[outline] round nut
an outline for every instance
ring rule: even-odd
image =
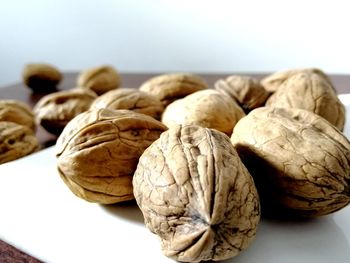
[[[181,73],[174,73],[170,74],[159,75],[154,77],[148,80],[141,85],[140,90],[148,93],[155,96],[161,101],[162,101],[164,106],[166,106],[178,99],[180,99],[194,92],[207,88],[207,84],[198,76],[193,74]]]
[[[287,79],[278,89],[275,93],[270,96],[266,103],[266,106],[294,108],[305,109],[321,116],[328,120],[331,124],[335,125],[338,129],[343,130],[345,122],[345,108],[334,91],[334,88],[322,77],[318,74],[312,73],[297,73]]]
[[[143,152],[154,140],[158,139],[160,134],[167,129],[163,124],[151,117],[143,114],[140,114],[127,110],[93,109],[79,115],[70,122],[63,131],[57,141],[57,163],[60,176],[74,194],[88,201],[106,204],[114,203],[134,199],[132,184],[132,178],[140,156]]]
[[[29,154],[39,149],[39,143],[34,135],[32,130],[26,126],[20,125],[14,122],[0,121],[0,164],[14,160]]]
[[[5,121],[12,122],[29,127],[34,133],[36,129],[36,128],[34,115],[30,107],[23,103],[19,101],[13,100],[0,100],[0,121]]]
[[[77,86],[83,88],[88,89],[93,91],[97,94],[100,95],[108,91],[119,88],[121,82],[121,78],[119,74],[115,68],[111,66],[105,66],[101,66],[88,69],[80,73],[77,80]]]
[[[59,70],[55,67],[49,64],[39,63],[32,63],[26,65],[22,73],[22,77],[25,85],[26,85],[30,88],[35,92],[46,92],[50,91],[55,90],[58,84],[62,80],[62,75]]]
[[[102,95],[96,99],[91,105],[90,109],[96,108],[121,109],[125,109],[144,114],[148,115],[155,118],[155,119],[159,120],[164,110],[163,104],[155,97],[147,93],[134,89],[120,88],[122,89],[112,90]]]
[[[309,111],[297,109],[262,107],[250,112],[246,117],[241,119],[236,125],[231,139],[242,160],[254,178],[261,196],[263,211],[269,211],[273,214],[279,213],[280,208],[286,208],[292,215],[314,217],[332,213],[346,206],[350,201],[350,143],[342,133],[323,118]]]
[[[221,132],[192,125],[174,127],[165,132],[142,154],[133,179],[134,192],[136,200],[143,214],[146,226],[154,233],[160,236],[162,249],[165,255],[184,262],[198,262],[202,260],[223,260],[235,256],[243,250],[247,248],[255,236],[260,216],[259,198],[252,178],[232,146],[228,137]]]
[[[56,135],[59,135],[70,120],[71,120],[76,116],[81,113],[88,110],[91,104],[97,96],[93,91],[77,88],[74,89],[52,93],[41,98],[35,106],[34,111],[36,117],[37,123],[43,127],[49,132]]]
[[[237,101],[246,113],[258,107],[263,106],[265,102],[270,95],[259,82],[254,79],[250,77],[246,76],[231,75],[225,79],[219,79],[214,85],[215,89],[221,93],[229,96]]]
[[[237,103],[229,97],[211,89],[207,89],[193,93],[182,99],[175,101],[169,105],[168,105],[163,114],[162,118],[162,122],[168,127],[181,124],[185,125],[188,124],[198,125],[203,127],[216,129],[230,136],[233,128],[240,118],[241,118],[245,115],[243,111]]]

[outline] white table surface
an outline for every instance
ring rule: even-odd
[[[0,165],[0,239],[45,262],[173,262],[162,254],[157,236],[153,235],[144,225],[142,215],[135,202],[104,206],[87,202],[76,197],[71,193],[57,174],[54,147],[47,149],[15,161]],[[350,205],[339,212],[318,219],[299,222],[276,221],[264,219],[260,223],[256,239],[249,248],[238,256],[225,262],[242,263],[317,263],[350,263]],[[350,119],[350,94],[339,96],[347,107],[347,114]],[[350,138],[350,122],[346,122],[345,134]]]

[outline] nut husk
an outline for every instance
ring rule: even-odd
[[[233,128],[240,118],[246,115],[237,103],[229,97],[215,90],[209,89],[206,90],[199,91],[189,95],[182,99],[175,101],[169,105],[168,105],[163,114],[162,121],[166,126],[170,127],[181,124],[189,124],[198,125],[203,127],[216,129],[230,136]]]
[[[232,142],[244,163],[255,179],[263,203],[263,211],[269,211],[272,215],[280,213],[280,208],[286,209],[291,215],[298,216],[314,217],[328,214],[336,211],[346,206],[350,201],[350,144],[346,137],[337,129],[323,118],[309,111],[290,108],[282,108],[262,107],[251,112],[236,124],[232,137]]]
[[[203,79],[197,75],[185,73],[170,73],[156,76],[150,79],[145,82],[140,86],[140,90],[148,93],[155,96],[161,101],[165,107],[174,101],[182,98],[190,94],[203,89],[207,89],[207,85]]]
[[[121,89],[112,90],[102,95],[96,99],[91,105],[90,109],[96,108],[121,109],[125,109],[148,115],[155,118],[155,119],[159,120],[164,110],[163,104],[154,96],[136,89],[120,88]]]
[[[136,200],[143,214],[146,226],[154,233],[160,237],[162,249],[165,255],[180,261],[189,262],[198,262],[204,260],[224,260],[235,256],[250,245],[255,236],[260,216],[259,198],[252,178],[232,146],[228,137],[222,133],[215,130],[191,125],[187,126],[177,126],[168,130],[142,154],[133,179],[134,192]]]
[[[83,113],[74,118],[66,127],[58,139],[56,144],[57,162],[58,170],[61,177],[73,193],[79,197],[91,202],[95,202],[105,204],[109,204],[134,199],[132,185],[132,179],[139,157],[143,152],[154,140],[158,139],[160,134],[167,129],[162,123],[149,116],[125,110],[94,109]]]
[[[20,158],[29,154],[39,149],[39,143],[32,131],[29,127],[12,122],[0,121],[0,164],[14,160]]]
[[[94,67],[81,72],[77,79],[77,86],[82,88],[91,90],[95,92],[96,94],[100,95],[108,91],[119,88],[121,81],[121,77],[115,68],[107,65],[102,66]]]

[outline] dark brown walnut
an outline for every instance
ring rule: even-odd
[[[58,139],[56,147],[58,171],[61,177],[73,193],[79,197],[91,202],[95,202],[105,204],[109,204],[134,199],[132,185],[132,178],[140,156],[147,147],[154,141],[159,138],[160,134],[167,129],[162,123],[149,116],[131,111],[125,110],[94,109],[81,114],[72,120],[66,127]]]
[[[302,73],[309,74],[316,74],[323,78],[326,81],[333,87],[332,83],[329,77],[321,70],[317,68],[302,68],[298,69],[294,69],[282,71],[279,71],[268,76],[261,80],[261,83],[267,91],[272,93],[278,90],[279,87],[287,80],[291,77],[296,74]]]
[[[120,88],[122,89],[112,90],[104,94],[99,97],[92,103],[91,108],[98,108],[121,109],[126,109],[151,116],[159,120],[164,110],[163,105],[160,100],[155,97],[154,96],[136,89]]]
[[[166,107],[162,117],[162,121],[166,126],[170,127],[181,124],[189,124],[198,125],[203,127],[216,129],[228,135],[231,135],[234,126],[241,117],[246,116],[240,106],[233,100],[229,97],[214,90],[208,89],[193,93],[180,100],[175,101]]]
[[[79,114],[88,110],[91,104],[97,96],[93,91],[77,88],[74,89],[52,93],[41,98],[35,106],[34,111],[36,117],[37,123],[43,127],[49,132],[56,135],[60,134],[69,121]]]
[[[248,112],[258,107],[263,106],[265,102],[269,96],[269,93],[265,89],[258,81],[251,77],[235,75],[231,75],[225,79],[219,79],[214,85],[215,89],[221,93],[225,94],[236,100],[245,111]]]
[[[266,106],[280,107],[305,109],[323,117],[338,128],[338,129],[343,130],[345,122],[345,108],[337,96],[332,86],[322,77],[318,74],[312,73],[297,73],[285,81],[278,89],[275,93],[270,96],[266,103]]]
[[[342,133],[323,118],[308,111],[297,109],[262,107],[251,112],[239,121],[235,127],[231,140],[244,163],[255,179],[263,204],[263,212],[265,207],[274,214],[281,207],[291,211],[292,215],[314,217],[328,214],[336,211],[346,206],[350,201],[350,143]]]
[[[260,215],[260,208],[258,195],[252,178],[232,146],[228,137],[222,133],[214,130],[192,125],[188,126],[178,126],[170,129],[162,134],[159,140],[155,141],[142,155],[133,179],[134,193],[137,202],[143,214],[146,226],[154,233],[160,237],[162,249],[165,255],[180,261],[189,262],[198,262],[204,260],[224,260],[235,256],[248,247],[255,237]]]
[[[91,68],[81,72],[78,77],[77,82],[77,86],[83,88],[88,89],[93,91],[97,94],[100,95],[108,91],[119,88],[121,81],[121,77],[118,72],[114,67],[105,65]]]
[[[34,135],[32,130],[26,126],[21,125],[13,122],[0,121],[0,164],[14,160],[18,159],[31,153],[39,149],[39,145],[38,141]]]
[[[55,90],[57,86],[62,79],[62,74],[57,68],[52,65],[43,63],[32,63],[26,65],[23,70],[22,74],[23,82],[27,86],[35,92],[43,92],[43,93]]]
[[[36,128],[34,115],[30,107],[22,102],[14,100],[0,100],[0,121],[7,121],[12,122],[29,127],[34,133],[36,129]]]
[[[148,80],[141,85],[140,90],[148,93],[155,96],[162,101],[164,106],[166,106],[175,100],[180,99],[194,92],[207,88],[207,85],[203,79],[197,75],[185,73],[174,73],[170,74],[159,75]]]

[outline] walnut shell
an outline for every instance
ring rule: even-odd
[[[233,127],[237,123],[239,119],[246,115],[236,102],[227,96],[222,94],[217,91],[211,89],[207,89],[193,93],[182,99],[175,101],[169,105],[165,110],[162,117],[162,122],[169,127],[180,124],[189,124],[198,125],[203,127],[216,129],[228,135],[231,135]]]
[[[121,77],[117,71],[114,67],[105,65],[105,66],[94,67],[81,72],[77,79],[77,86],[83,88],[88,89],[93,91],[97,94],[100,95],[106,92],[111,90],[116,89],[120,86],[121,82]]]
[[[253,78],[246,76],[232,75],[224,79],[219,79],[214,85],[215,89],[221,93],[225,94],[236,100],[245,111],[248,112],[258,107],[263,106],[270,94],[264,88],[258,81]]]
[[[13,100],[0,100],[0,121],[7,121],[12,122],[29,127],[34,133],[36,129],[36,127],[34,115],[30,107],[23,103],[19,101]]]
[[[207,85],[203,79],[198,76],[193,74],[183,73],[174,73],[170,74],[159,75],[154,77],[148,80],[141,85],[140,90],[148,93],[157,97],[161,101],[162,101],[164,106],[166,106],[178,99],[180,99],[194,92],[207,88]]]
[[[14,160],[27,155],[39,149],[39,143],[34,135],[32,130],[26,126],[15,123],[14,122],[0,121],[0,164],[10,161]]]
[[[232,137],[232,142],[244,163],[255,179],[263,204],[263,212],[265,205],[270,212],[278,211],[279,207],[283,207],[289,209],[293,215],[316,217],[334,212],[346,206],[350,201],[350,143],[342,133],[323,118],[308,111],[297,109],[262,107],[251,112],[236,124]]]
[[[112,90],[102,95],[95,100],[91,105],[90,109],[97,108],[120,109],[126,109],[151,116],[159,120],[164,110],[163,104],[154,96],[144,92],[134,89],[120,88],[122,89]]]
[[[316,74],[323,78],[326,81],[333,87],[332,83],[330,79],[322,70],[315,68],[302,68],[300,69],[294,69],[282,71],[279,71],[270,75],[269,75],[261,80],[261,83],[267,91],[272,93],[277,91],[280,86],[287,80],[291,77],[296,74],[302,73],[309,74]]]
[[[57,68],[52,65],[43,63],[32,63],[26,65],[23,70],[22,75],[23,80],[24,84],[31,88],[35,92],[45,92],[54,90],[59,83],[62,79],[62,74]]]
[[[337,96],[332,86],[322,77],[318,74],[312,73],[297,73],[287,79],[278,89],[275,93],[270,96],[266,103],[266,106],[296,108],[308,110],[317,114],[325,118],[332,124],[341,130],[343,130],[345,122],[345,108]]]
[[[115,203],[133,199],[132,178],[140,156],[147,147],[154,141],[159,138],[160,134],[167,129],[162,123],[149,116],[125,110],[94,109],[83,113],[74,118],[66,127],[58,139],[56,147],[58,171],[61,177],[73,193],[79,197],[91,202],[96,202],[104,204]]]
[[[71,120],[76,116],[81,113],[88,110],[91,104],[97,96],[93,91],[77,88],[74,89],[52,93],[41,98],[35,106],[34,111],[36,118],[37,122],[49,132],[56,135],[59,135],[70,120]]]
[[[259,198],[252,178],[232,146],[228,137],[222,133],[211,129],[191,125],[189,126],[176,126],[163,133],[141,156],[133,181],[135,198],[144,216],[146,226],[154,233],[160,236],[163,253],[168,256],[180,261],[191,262],[197,262],[203,260],[222,260],[235,256],[249,245],[255,236],[260,216]]]

